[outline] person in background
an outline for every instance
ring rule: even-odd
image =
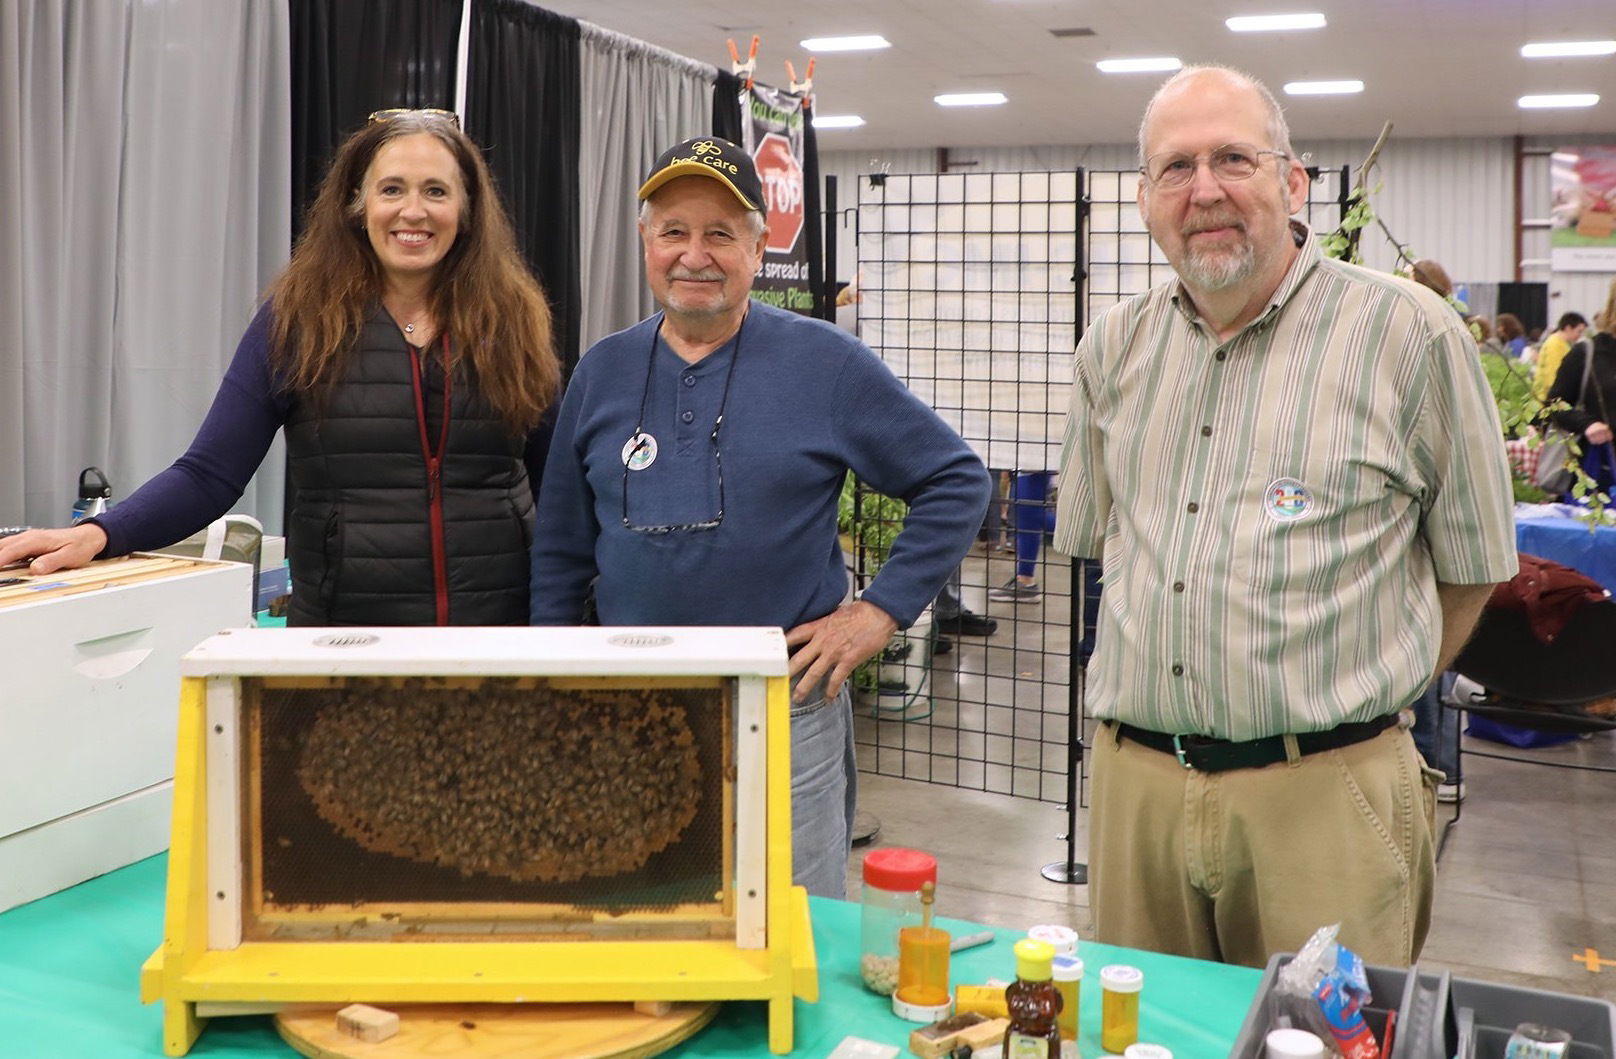
[[[1505,352],[1503,345],[1495,333],[1491,324],[1485,316],[1475,315],[1467,318],[1466,323],[1476,343],[1479,353],[1488,353],[1501,355]]]
[[[1616,279],[1612,279],[1606,301],[1602,309],[1595,315],[1593,323],[1595,330],[1607,333],[1616,333]]]
[[[1565,355],[1548,396],[1548,402],[1563,401],[1569,408],[1550,414],[1554,425],[1580,438],[1582,443],[1581,467],[1597,484],[1599,491],[1609,496],[1616,492],[1616,453],[1613,449],[1613,433],[1610,409],[1616,405],[1616,333],[1601,331],[1588,341],[1580,342]]]
[[[279,429],[286,429],[291,495],[287,534],[293,589],[288,625],[477,625],[526,623],[528,609],[527,573],[534,491],[549,432],[540,424],[560,385],[546,298],[521,258],[481,153],[448,111],[381,111],[341,145],[310,209],[305,232],[244,335],[206,418],[186,453],[121,503],[69,529],[31,531],[0,540],[0,563],[32,556],[31,572],[41,574],[180,541],[225,513],[238,500]]]
[[[1547,401],[1550,389],[1554,386],[1561,363],[1573,344],[1579,342],[1588,327],[1588,320],[1578,312],[1567,312],[1560,317],[1553,332],[1543,339],[1536,357],[1533,378],[1533,393],[1541,401]]]
[[[1010,509],[1017,563],[1014,575],[1002,585],[988,590],[988,598],[995,602],[1034,603],[1041,601],[1042,592],[1036,577],[1039,554],[1046,533],[1052,532],[1054,513],[1047,504],[1052,475],[1049,471],[1016,471],[1011,475]]]
[[[1435,292],[1445,300],[1453,297],[1455,288],[1445,269],[1437,262],[1431,259],[1419,259],[1410,264],[1407,271],[1408,278]]]
[[[1518,317],[1510,313],[1500,313],[1497,318],[1497,335],[1507,355],[1512,358],[1521,358],[1527,344],[1524,327]]]
[[[843,896],[856,790],[848,676],[924,610],[962,560],[981,524],[990,491],[987,472],[970,448],[857,338],[826,323],[754,301],[748,294],[763,261],[767,232],[760,178],[744,149],[714,136],[674,144],[659,157],[638,192],[647,282],[663,311],[594,345],[579,363],[560,406],[538,511],[531,582],[533,624],[577,624],[591,590],[602,625],[778,625],[791,652],[792,857],[795,881],[816,895]],[[837,504],[848,470],[877,491],[908,503],[908,514],[883,566],[857,601],[846,602],[849,585],[837,535]]]
[[[1321,924],[1341,922],[1341,939],[1367,961],[1407,967],[1418,955],[1429,926],[1434,889],[1434,783],[1398,715],[1461,648],[1493,587],[1516,571],[1510,483],[1497,416],[1464,321],[1437,295],[1396,277],[1324,258],[1309,229],[1288,218],[1306,203],[1309,177],[1293,151],[1282,110],[1261,83],[1227,67],[1188,67],[1166,81],[1147,105],[1139,136],[1141,216],[1177,277],[1104,312],[1080,339],[1063,450],[1055,548],[1103,561],[1100,625],[1088,684],[1090,709],[1099,720],[1091,761],[1090,885],[1096,935],[1100,942],[1261,967],[1274,951],[1294,950]]]

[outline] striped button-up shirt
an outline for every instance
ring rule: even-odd
[[[1062,552],[1103,559],[1102,617],[1089,682],[1091,712],[1151,730],[1242,740],[1372,719],[1413,701],[1431,678],[1442,633],[1437,585],[1506,581],[1516,570],[1510,484],[1497,414],[1471,338],[1457,314],[1429,290],[1390,275],[1324,258],[1309,236],[1263,313],[1227,341],[1219,342],[1176,281],[1132,298],[1101,315],[1079,344],[1063,451],[1055,544]]]

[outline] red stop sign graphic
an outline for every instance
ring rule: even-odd
[[[789,140],[783,134],[771,132],[763,136],[754,155],[754,161],[761,181],[769,231],[766,248],[769,252],[788,253],[794,248],[804,225],[804,173],[792,152]]]

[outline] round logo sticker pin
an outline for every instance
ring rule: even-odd
[[[1267,488],[1264,499],[1264,510],[1269,517],[1278,522],[1291,522],[1302,518],[1312,507],[1313,497],[1305,485],[1296,479],[1285,477],[1274,480]]]
[[[641,432],[631,437],[625,444],[622,451],[622,460],[629,470],[636,471],[642,470],[654,463],[657,456],[657,443],[655,437],[647,433]]]

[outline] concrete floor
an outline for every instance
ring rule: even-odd
[[[1091,937],[1087,886],[1048,882],[1039,868],[1066,860],[1064,786],[1055,782],[1064,771],[1065,676],[1067,608],[1065,572],[1054,566],[1042,604],[989,603],[982,588],[1002,582],[1010,569],[1008,558],[979,550],[966,566],[966,605],[1001,618],[1001,629],[985,640],[962,639],[953,653],[934,659],[928,716],[907,721],[872,717],[873,698],[856,707],[861,776],[860,808],[880,821],[875,845],[909,846],[939,857],[938,913],[1012,928],[1043,922],[1064,923]],[[1616,1000],[1616,774],[1574,771],[1479,757],[1472,750],[1499,751],[1530,761],[1616,765],[1616,733],[1605,732],[1561,746],[1521,751],[1466,736],[1464,765],[1467,800],[1439,861],[1434,922],[1420,964],[1462,976]],[[1086,856],[1086,810],[1079,809],[1075,859]],[[849,862],[849,896],[857,895],[862,845]],[[1605,959],[1600,971],[1577,959],[1591,948]],[[1439,806],[1439,824],[1453,816],[1453,806]]]

